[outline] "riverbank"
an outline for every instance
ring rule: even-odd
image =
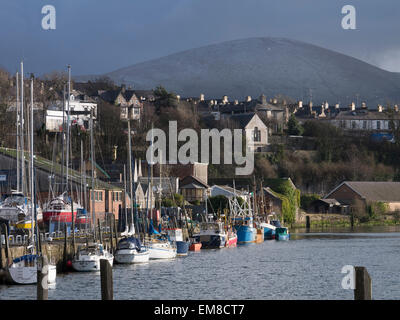
[[[290,225],[291,228],[307,228],[307,216],[310,220],[310,229],[313,228],[321,229],[322,228],[342,227],[346,228],[352,226],[351,215],[331,214],[310,214],[302,213],[299,220],[297,222]],[[383,215],[378,217],[372,218],[368,220],[364,220],[355,218],[354,217],[353,226],[393,226],[400,225],[400,219],[399,219],[393,215]]]

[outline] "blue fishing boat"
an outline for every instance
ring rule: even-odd
[[[253,222],[253,218],[251,217],[234,217],[233,220],[234,228],[236,229],[237,235],[237,242],[240,244],[256,242],[256,235],[257,229],[254,227]]]

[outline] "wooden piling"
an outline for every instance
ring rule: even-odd
[[[309,230],[310,228],[310,216],[306,216],[306,229]]]
[[[366,268],[360,266],[356,266],[355,269],[355,282],[354,299],[357,300],[372,300],[372,281],[370,276]]]
[[[38,258],[37,281],[37,300],[48,300],[48,261],[46,256],[40,256]]]
[[[354,215],[352,212],[350,218],[351,228],[354,228]]]
[[[118,233],[116,221],[115,222],[115,218],[113,215],[114,227],[114,232],[116,248],[117,248],[118,242]]]
[[[102,234],[101,230],[100,219],[98,219],[98,225],[99,239],[99,243],[103,244],[101,243],[103,243]]]
[[[101,283],[101,290],[102,300],[113,300],[113,281],[112,268],[109,262],[105,259],[101,259],[100,261]]]
[[[5,236],[5,248],[6,264],[8,267],[9,263],[9,245],[8,230],[7,225],[4,225],[5,233],[4,232]]]
[[[66,271],[67,269],[67,229],[65,225],[64,236],[64,245],[63,256],[63,260],[62,267],[63,271]]]
[[[2,226],[0,223],[0,269],[4,269],[3,262],[3,257],[2,246],[3,248],[2,239]]]
[[[114,215],[112,214],[113,215],[109,216],[110,224],[109,223],[110,227],[110,231],[109,236],[110,241],[111,253],[114,254],[113,236],[113,226],[114,218],[113,220]]]

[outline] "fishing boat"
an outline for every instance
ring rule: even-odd
[[[227,232],[225,231],[223,222],[205,222],[200,224],[200,231],[198,234],[194,234],[193,237],[195,241],[201,243],[203,249],[216,249],[225,247],[228,236]]]
[[[115,262],[121,264],[125,264],[144,263],[148,262],[150,257],[149,250],[143,246],[138,238],[134,237],[128,237],[121,239],[118,243],[117,248],[115,254]]]
[[[225,246],[228,247],[236,247],[237,245],[237,235],[235,231],[233,230],[228,230],[227,236],[227,240]]]
[[[75,271],[81,272],[85,272],[100,271],[100,260],[105,258],[109,262],[112,267],[113,265],[114,256],[105,249],[102,244],[96,243],[92,244],[87,244],[79,246],[76,254],[72,261],[72,266]]]
[[[260,228],[262,228],[264,232],[264,240],[268,240],[275,239],[275,234],[276,226],[273,225],[267,222],[261,222],[260,224]]]
[[[290,239],[290,235],[288,229],[289,228],[283,227],[277,227],[275,231],[276,231],[275,238],[275,240],[279,241],[283,241],[288,240]]]
[[[237,241],[239,244],[252,243],[256,241],[256,236],[257,230],[254,226],[252,217],[234,217],[233,220],[234,226],[236,230],[238,239]]]

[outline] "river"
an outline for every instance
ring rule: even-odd
[[[341,283],[344,276],[341,272],[344,265],[365,266],[371,275],[373,299],[400,299],[400,226],[394,227],[378,227],[349,229],[319,230],[292,230],[290,242],[270,240],[259,244],[242,245],[235,248],[229,248],[217,250],[202,250],[198,252],[190,252],[188,256],[169,261],[153,261],[144,265],[115,265],[113,269],[114,285],[114,299],[274,299],[353,299],[353,291],[343,289]],[[57,288],[49,290],[49,299],[101,299],[99,273],[69,273],[57,275]],[[36,286],[12,286],[0,285],[0,299],[36,299]]]

